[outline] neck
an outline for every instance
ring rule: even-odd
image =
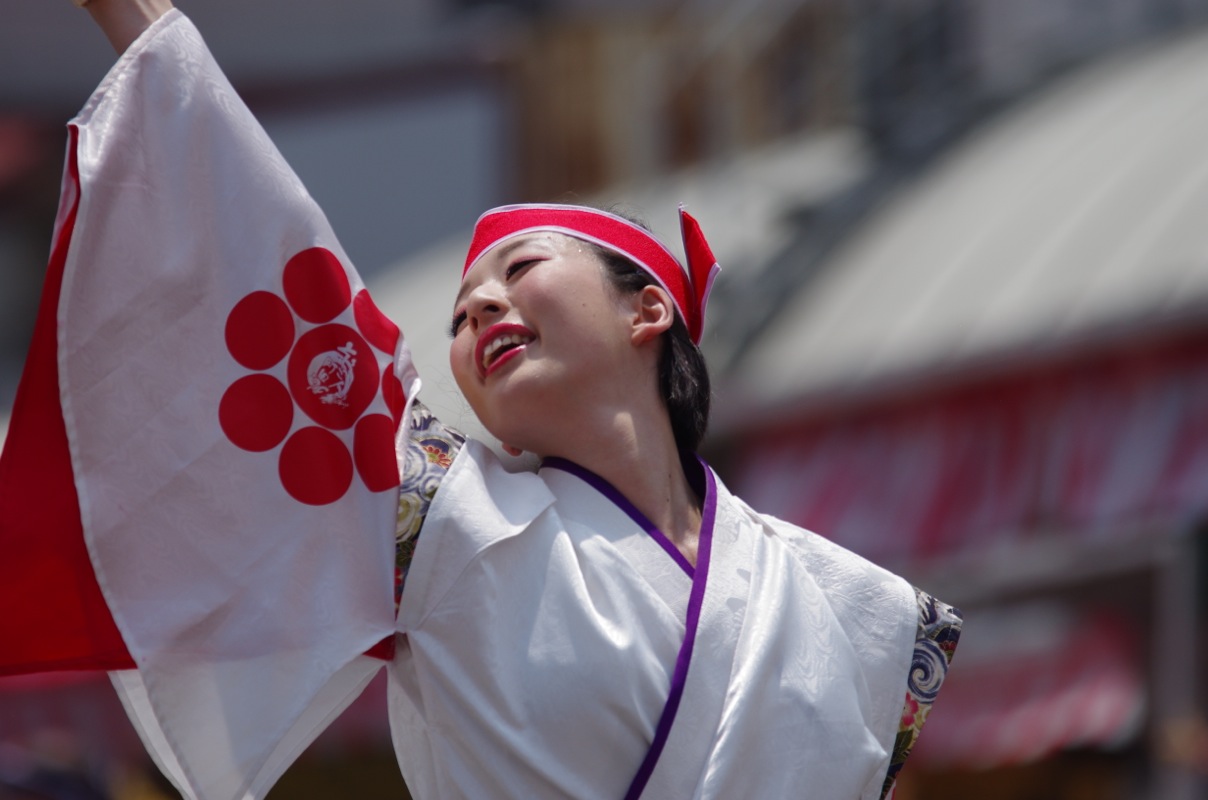
[[[695,565],[701,517],[701,499],[696,496],[684,472],[669,421],[660,401],[656,410],[644,412],[629,409],[612,413],[592,424],[581,424],[558,439],[559,445],[546,453],[568,459],[596,473],[609,482],[670,539],[691,563]]]

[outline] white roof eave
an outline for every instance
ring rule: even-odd
[[[1095,332],[1193,322],[1208,298],[1208,161],[1201,152],[1208,130],[1208,40],[1202,33],[1123,54],[1079,71],[971,135],[920,178],[898,192],[832,255],[817,279],[800,290],[727,378],[727,390],[744,409],[768,408],[953,370],[999,358],[1018,358],[1094,338]]]

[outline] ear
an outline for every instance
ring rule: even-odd
[[[644,287],[633,296],[633,314],[631,328],[631,341],[637,346],[656,339],[673,325],[676,311],[674,303],[667,292],[660,286],[650,285]]]

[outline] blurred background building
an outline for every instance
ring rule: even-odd
[[[326,211],[382,307],[404,326],[426,381],[425,400],[447,419],[475,430],[445,366],[446,309],[473,218],[489,205],[522,200],[621,202],[674,240],[676,203],[683,201],[701,221],[722,264],[705,341],[718,392],[707,454],[734,491],[756,507],[810,528],[895,569],[966,612],[968,626],[950,680],[900,786],[898,798],[1191,800],[1208,796],[1208,163],[1199,151],[1208,130],[1208,0],[502,0],[182,1],[240,91]],[[0,0],[0,420],[11,403],[32,324],[55,206],[66,122],[113,61],[101,36],[70,2]],[[87,777],[101,797],[164,797],[103,678],[0,680],[0,797],[94,797],[46,788],[46,773]],[[273,797],[400,797],[378,683],[286,775]]]

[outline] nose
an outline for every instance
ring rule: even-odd
[[[473,289],[467,297],[466,311],[467,317],[467,324],[473,331],[477,331],[497,321],[507,313],[509,307],[503,287],[498,281],[488,279]]]

